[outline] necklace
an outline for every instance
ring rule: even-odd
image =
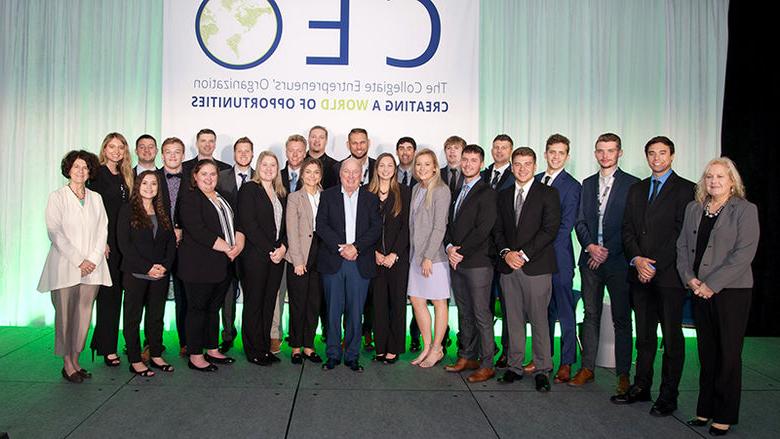
[[[84,200],[85,198],[86,192],[82,187],[82,192],[84,192],[80,195],[73,189],[71,185],[68,185],[69,188],[72,192],[79,200]]]
[[[708,201],[706,205],[705,206],[705,210],[704,214],[709,218],[714,218],[718,216],[726,205],[726,202],[723,202],[720,206],[715,212],[711,212],[710,209],[711,201]]]

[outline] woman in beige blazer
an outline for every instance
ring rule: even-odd
[[[304,358],[315,363],[321,363],[323,359],[314,351],[314,340],[323,292],[320,277],[316,270],[316,264],[318,240],[314,232],[316,228],[315,220],[319,204],[323,171],[320,159],[308,158],[302,163],[301,172],[304,185],[302,189],[289,194],[287,201],[287,212],[286,221],[288,248],[285,259],[289,262],[287,266],[287,283],[290,311],[289,344],[292,349],[291,363],[301,364]]]
[[[733,162],[725,157],[710,160],[696,188],[696,199],[687,206],[681,232],[677,241],[677,268],[681,279],[694,293],[694,309],[700,365],[700,388],[696,416],[687,422],[693,426],[705,426],[711,419],[710,435],[726,435],[731,425],[738,423],[741,388],[741,353],[750,310],[753,280],[751,264],[756,252],[759,238],[759,225],[756,206],[745,199],[745,190],[740,176]]]
[[[51,292],[51,299],[55,309],[55,354],[63,357],[62,377],[71,382],[79,383],[88,378],[92,375],[79,365],[79,356],[83,349],[91,320],[92,307],[100,285],[111,286],[112,284],[104,253],[107,240],[107,216],[100,195],[86,188],[85,182],[98,171],[98,158],[93,154],[82,150],[68,152],[61,162],[61,173],[70,180],[67,185],[50,194],[45,214],[47,229],[51,245],[37,289],[41,292]]]

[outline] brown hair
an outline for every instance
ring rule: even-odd
[[[139,189],[145,177],[150,175],[156,179],[158,185],[157,192],[153,198],[152,203],[159,226],[166,230],[171,230],[172,228],[169,218],[165,211],[161,194],[161,187],[162,183],[157,172],[153,171],[142,171],[135,179],[133,186],[133,190],[130,199],[131,214],[130,219],[130,226],[134,229],[152,228],[152,223],[144,208],[142,199]]]
[[[85,161],[89,171],[88,179],[94,179],[97,174],[97,170],[100,166],[96,155],[90,152],[83,150],[72,150],[64,156],[61,162],[61,170],[62,174],[65,178],[70,179],[70,172],[76,160],[81,159]]]
[[[251,149],[253,150],[253,142],[247,137],[242,137],[238,139],[237,139],[234,144],[233,147],[234,152],[235,152],[237,145],[241,143],[246,143],[250,144]]]
[[[124,156],[118,163],[117,168],[124,182],[131,194],[132,194],[132,188],[134,184],[133,179],[133,174],[129,149],[127,140],[121,133],[113,132],[106,135],[101,145],[99,157],[99,162],[102,166],[107,162],[107,158],[105,154],[105,148],[110,141],[117,138],[122,144],[124,148]]]
[[[169,137],[164,140],[161,146],[161,150],[164,154],[165,150],[165,146],[170,144],[174,144],[178,143],[182,148],[182,153],[183,155],[185,151],[185,147],[184,144],[180,138],[176,137]]]
[[[321,174],[320,178],[320,182],[317,187],[322,191],[322,180],[324,177],[324,171],[322,163],[319,159],[311,157],[306,157],[303,161],[300,170],[301,177],[303,175],[307,167],[312,166],[316,166],[319,170]]]
[[[282,182],[281,175],[281,170],[279,164],[279,160],[273,152],[269,150],[264,150],[259,155],[257,159],[255,168],[256,170],[255,175],[251,180],[260,185],[262,185],[259,169],[261,161],[266,157],[272,157],[276,161],[277,167],[277,171],[276,175],[272,181],[272,187],[274,191],[280,199],[286,197],[287,192]]]
[[[622,149],[622,145],[621,138],[617,134],[611,133],[605,133],[600,135],[597,139],[595,143],[596,145],[600,142],[616,142],[618,150]]]
[[[549,146],[554,144],[561,143],[566,146],[566,153],[569,154],[570,150],[570,140],[563,135],[557,133],[550,136],[547,140],[545,146],[545,152],[549,151]]]
[[[397,178],[398,169],[393,155],[389,153],[382,153],[376,158],[374,166],[374,172],[368,187],[369,191],[379,196],[380,186],[380,179],[378,173],[378,168],[381,160],[388,157],[392,162],[394,166],[393,174],[390,179],[389,188],[389,192],[394,196],[392,213],[393,217],[397,217],[401,213],[402,207],[400,188]]]

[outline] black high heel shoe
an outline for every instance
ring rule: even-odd
[[[150,359],[149,363],[149,367],[151,367],[160,370],[164,372],[172,372],[174,371],[174,367],[172,365],[168,364],[158,364],[153,360],[155,359]]]
[[[709,429],[709,435],[714,436],[723,436],[727,435],[730,429],[730,428],[723,429],[715,427],[711,425]]]
[[[398,360],[399,359],[399,355],[396,354],[396,356],[392,358],[387,358],[386,355],[383,361],[384,364],[389,365],[395,364]]]
[[[188,367],[193,370],[196,370],[202,372],[213,372],[218,370],[218,367],[210,362],[208,366],[200,367],[196,366],[191,360],[188,360]]]
[[[303,353],[303,357],[307,360],[313,363],[317,363],[318,364],[323,362],[323,359],[314,351],[313,351],[309,354]]]
[[[108,358],[108,354],[103,357],[104,358],[104,362],[106,366],[111,367],[117,367],[121,364],[121,360],[117,354],[117,357],[112,359]]]
[[[129,367],[129,371],[134,374],[143,377],[151,377],[155,375],[155,373],[148,368],[145,369],[141,371],[136,371],[132,364],[130,364]]]
[[[218,364],[229,365],[235,362],[235,359],[227,356],[223,358],[218,358],[213,356],[206,353],[204,356],[205,360],[209,362],[210,363],[214,363]]]
[[[698,417],[695,416],[687,421],[686,422],[687,425],[695,427],[702,427],[707,425],[709,421],[709,419],[705,419],[703,420]]]

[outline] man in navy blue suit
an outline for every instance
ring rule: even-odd
[[[595,361],[598,349],[600,325],[605,285],[609,292],[611,313],[615,334],[615,366],[617,378],[616,394],[624,394],[628,391],[632,352],[632,324],[628,284],[627,280],[628,264],[624,255],[621,231],[629,188],[640,179],[623,171],[618,166],[619,159],[622,155],[621,138],[614,133],[605,133],[598,137],[595,146],[595,156],[600,168],[598,172],[584,180],[575,230],[582,248],[579,258],[582,295],[585,313],[581,334],[582,357],[581,368],[568,384],[576,388],[594,380]]]
[[[381,234],[382,223],[379,213],[379,199],[365,187],[361,187],[362,168],[359,161],[350,157],[342,162],[339,171],[341,184],[323,191],[316,219],[316,233],[321,240],[317,256],[318,269],[322,277],[328,311],[327,361],[323,366],[323,370],[330,370],[340,363],[343,355],[345,364],[356,372],[362,372],[363,368],[359,362],[361,331],[361,317],[365,304],[370,280],[376,274],[375,248]],[[343,315],[346,329],[344,349],[341,344],[341,325]]]
[[[544,154],[547,164],[546,171],[535,176],[536,181],[557,189],[560,198],[561,212],[561,223],[554,244],[558,270],[552,277],[553,292],[548,309],[548,320],[550,327],[551,347],[554,351],[554,331],[556,319],[560,324],[561,332],[561,354],[560,365],[554,379],[555,383],[569,382],[571,375],[571,366],[576,360],[576,339],[575,304],[573,293],[574,259],[571,235],[575,222],[580,199],[581,185],[564,168],[570,156],[570,140],[561,134],[554,134],[547,139]],[[527,369],[534,370],[530,365]]]

